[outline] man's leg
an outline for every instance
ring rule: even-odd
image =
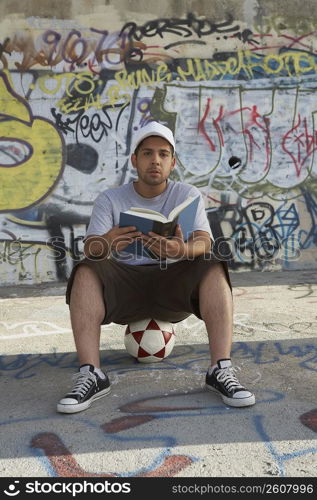
[[[211,364],[214,365],[219,359],[230,358],[233,330],[233,305],[232,294],[226,278],[222,263],[215,263],[209,270],[200,283],[199,294],[199,300],[201,316],[205,323],[208,335],[211,358]]]
[[[101,324],[105,316],[105,307],[103,297],[103,287],[96,273],[88,265],[80,265],[76,271],[72,287],[70,299],[70,315],[74,338],[80,365],[87,364],[91,364],[100,369],[100,342]]]
[[[199,290],[200,312],[202,318],[205,322],[208,334],[211,360],[211,365],[206,374],[206,385],[207,389],[217,392],[222,398],[225,404],[236,407],[252,406],[255,402],[255,396],[241,385],[235,374],[235,370],[232,366],[230,357],[231,353],[233,329],[233,303],[231,290],[226,278],[224,269],[221,263],[217,263],[212,266],[201,281]]]
[[[103,299],[103,288],[99,279],[93,270],[87,265],[81,264],[76,271],[72,286],[69,306],[70,310],[72,328],[80,366],[79,370],[75,377],[75,382],[71,391],[67,393],[65,397],[61,399],[57,405],[57,411],[63,413],[75,413],[87,409],[95,400],[107,395],[110,391],[110,382],[107,374],[101,371],[100,366],[100,342],[101,324],[105,315],[105,307]]]

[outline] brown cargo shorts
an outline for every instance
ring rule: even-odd
[[[154,318],[175,323],[183,320],[192,314],[201,319],[199,307],[199,283],[207,271],[218,262],[222,263],[226,278],[232,292],[232,288],[227,262],[220,260],[212,254],[200,256],[192,260],[183,260],[169,264],[163,269],[159,264],[141,265],[131,265],[122,263],[112,259],[84,259],[75,265],[68,280],[66,292],[66,303],[70,305],[70,296],[75,273],[80,265],[87,265],[93,269],[103,284],[103,290],[106,314],[102,324],[115,323],[125,325],[131,322],[147,318]]]

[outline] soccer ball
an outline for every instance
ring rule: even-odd
[[[130,355],[137,359],[139,362],[148,363],[161,361],[168,356],[172,352],[175,342],[175,332],[172,323],[155,319],[145,319],[139,321],[133,322],[127,325],[124,337],[124,342],[126,349]]]

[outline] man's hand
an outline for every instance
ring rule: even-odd
[[[144,245],[152,252],[162,258],[187,259],[192,259],[210,252],[211,248],[211,239],[209,233],[205,231],[199,230],[194,231],[185,243],[180,225],[177,224],[174,237],[170,239],[165,238],[151,231],[147,237],[144,233],[141,237]]]
[[[142,234],[140,231],[136,231],[136,227],[134,226],[123,227],[119,227],[119,225],[115,225],[105,236],[111,251],[115,251],[119,252],[123,250],[138,237]]]
[[[116,225],[109,231],[103,235],[93,235],[88,237],[85,243],[84,250],[85,257],[90,257],[107,258],[113,250],[118,252],[123,250],[138,237],[143,233],[136,231],[136,226],[120,227]]]
[[[141,238],[145,247],[155,254],[162,258],[174,258],[178,259],[186,257],[186,244],[184,240],[182,231],[179,223],[176,227],[175,234],[172,238],[166,238],[155,233],[151,232],[147,235],[142,234]]]

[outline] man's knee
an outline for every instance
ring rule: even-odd
[[[69,302],[71,311],[78,306],[78,299],[81,306],[86,302],[86,298],[89,305],[96,315],[96,311],[100,311],[101,319],[102,321],[104,319],[105,311],[105,306],[103,292],[103,284],[95,271],[89,266],[81,263],[76,270],[71,287]]]
[[[99,301],[103,300],[103,284],[101,280],[98,276],[96,272],[89,266],[85,264],[80,264],[77,268],[71,285],[70,300],[76,295],[78,297],[84,294],[88,296],[94,296]]]

